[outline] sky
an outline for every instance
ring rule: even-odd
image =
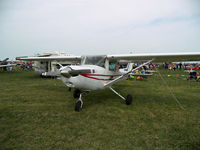
[[[18,56],[33,56],[34,54],[46,52],[64,52],[69,54],[80,55],[120,54],[137,53],[190,52],[200,52],[200,0],[0,0],[0,59],[7,57],[14,58]]]

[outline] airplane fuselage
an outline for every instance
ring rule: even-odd
[[[96,90],[105,89],[105,84],[113,80],[121,75],[122,73],[117,70],[118,71],[110,71],[106,68],[94,65],[83,65],[79,66],[69,66],[62,69],[64,70],[70,67],[72,69],[77,70],[86,69],[91,70],[91,73],[80,73],[79,75],[75,76],[68,77],[62,76],[61,77],[62,82],[68,87],[77,88],[81,90],[86,91]]]

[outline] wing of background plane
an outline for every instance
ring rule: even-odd
[[[153,62],[168,62],[183,61],[187,61],[200,60],[200,52],[184,52],[180,53],[154,53],[138,54],[133,54],[117,55],[107,55],[107,58],[111,60],[127,60],[138,61],[149,60],[153,60]]]
[[[0,61],[1,62],[5,62],[10,58],[5,58],[4,60]]]
[[[75,60],[80,61],[81,60],[81,56],[51,56],[47,57],[17,57],[16,60],[32,61],[43,61],[58,60],[72,60],[77,61]]]
[[[0,65],[0,68],[5,67],[16,66],[16,64],[10,64],[6,65]]]

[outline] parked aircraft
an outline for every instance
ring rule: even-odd
[[[5,71],[7,68],[7,67],[16,66],[16,64],[9,64],[7,60],[10,58],[5,58],[4,60],[0,61],[0,68],[4,68]]]
[[[148,76],[152,76],[153,75],[153,71],[152,73],[153,70],[146,70],[147,67],[145,66],[143,66],[143,69],[141,71],[137,70],[136,71],[129,74],[131,77],[135,76],[133,77],[138,77],[139,76],[143,78],[147,78]],[[121,68],[118,70],[122,73],[126,73],[128,71],[132,70],[135,63],[131,63],[129,62],[126,67],[127,68]]]
[[[130,93],[125,97],[121,95],[116,91],[112,87],[112,85],[123,80],[127,79],[128,75],[133,72],[152,62],[165,62],[193,60],[200,60],[200,52],[193,52],[189,53],[160,53],[138,54],[107,55],[95,56],[65,56],[43,57],[39,57],[17,58],[25,61],[37,61],[39,60],[44,61],[49,60],[47,61],[54,60],[72,60],[76,61],[77,60],[81,61],[81,65],[77,66],[76,65],[64,66],[60,64],[60,68],[59,70],[61,75],[61,79],[64,84],[71,89],[71,88],[75,88],[73,96],[78,99],[75,105],[75,111],[81,110],[83,105],[82,97],[83,93],[95,90],[100,90],[108,88],[124,100],[127,105],[130,105],[132,102],[132,97]],[[120,60],[126,60],[139,61],[144,63],[133,69],[130,69],[125,72],[121,72],[117,66]]]
[[[80,62],[75,61],[71,60],[51,60],[45,59],[47,60],[34,60],[33,67],[34,71],[42,77],[54,77],[59,75],[60,74],[59,70],[57,66],[58,65],[57,63],[61,64],[62,66],[66,66],[68,65],[80,63]],[[49,57],[66,56],[72,56],[74,55],[64,53],[52,52],[46,52],[42,54],[38,54],[34,57]],[[26,58],[25,56],[24,58]]]

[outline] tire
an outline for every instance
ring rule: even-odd
[[[127,105],[130,105],[132,102],[132,95],[128,94],[126,100],[125,101]]]
[[[82,101],[78,100],[75,105],[75,111],[79,112],[81,109],[81,102]]]

